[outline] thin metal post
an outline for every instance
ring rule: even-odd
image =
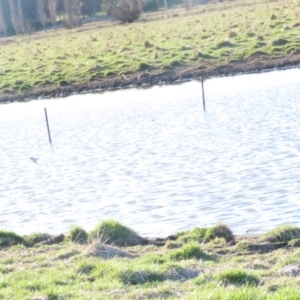
[[[164,0],[165,4],[165,9],[168,10],[167,0]]]
[[[204,81],[203,77],[201,77],[202,91],[203,106],[204,112],[206,112],[205,103],[204,87]]]
[[[46,121],[48,133],[49,141],[51,145],[52,142],[50,132],[48,118],[47,114],[47,110],[48,109],[44,108]]]

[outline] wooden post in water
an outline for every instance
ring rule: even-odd
[[[203,106],[204,112],[206,112],[205,103],[204,87],[204,80],[202,76],[201,78],[202,92]]]
[[[47,110],[48,109],[44,108],[46,121],[48,133],[49,140],[50,144],[52,143],[51,138],[49,126],[48,118],[47,114]]]

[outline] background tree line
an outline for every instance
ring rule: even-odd
[[[57,22],[62,23],[68,28],[79,26],[82,24],[82,18],[85,16],[94,16],[103,9],[109,15],[125,22],[131,22],[138,18],[143,9],[146,12],[156,11],[165,6],[168,1],[168,7],[188,2],[188,3],[197,1],[200,5],[209,2],[209,0],[143,0],[144,2],[140,0],[0,0],[0,36],[6,36],[24,34],[30,34],[37,30],[45,29],[50,26],[56,28]]]
[[[92,16],[101,10],[101,0],[0,0],[0,35],[4,36],[17,34],[29,34],[36,30],[44,29],[51,24],[56,27],[58,21],[63,21],[66,26],[71,27],[80,26],[82,16]]]

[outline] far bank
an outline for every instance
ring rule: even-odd
[[[1,48],[0,77],[0,102],[61,96],[90,91],[117,89],[135,86],[145,86],[189,80],[205,77],[232,75],[239,73],[259,72],[267,69],[294,67],[299,65],[300,59],[299,23],[297,14],[299,3],[288,3],[281,1],[249,1],[227,2],[196,7],[190,11],[179,9],[143,15],[137,23],[123,24],[109,21],[87,24],[80,28],[68,30],[64,29],[38,33],[28,36],[0,39]]]

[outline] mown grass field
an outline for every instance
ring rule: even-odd
[[[259,236],[234,237],[226,226],[220,225],[210,228],[197,228],[171,236],[165,240],[150,241],[145,245],[136,233],[115,221],[107,220],[100,223],[89,235],[82,229],[75,226],[61,244],[48,245],[37,243],[45,238],[45,235],[35,234],[26,237],[22,237],[0,230],[0,299],[46,299],[50,300],[59,299],[237,299],[299,299],[300,295],[299,277],[300,271],[300,227],[284,226]],[[134,244],[133,239],[139,240],[135,246],[124,246],[124,241]],[[108,244],[120,243],[121,238],[124,247],[114,247]]]
[[[276,1],[252,0],[226,2],[196,7],[190,11],[178,9],[143,15],[138,22],[130,24],[121,24],[114,22],[103,22],[87,24],[79,28],[70,30],[62,29],[56,31],[38,32],[31,36],[0,38],[0,93],[5,94],[29,91],[46,88],[57,88],[68,85],[88,84],[89,82],[104,81],[110,78],[116,78],[123,79],[123,73],[127,76],[137,76],[143,72],[154,72],[158,73],[179,68],[203,68],[227,64],[241,64],[248,60],[254,59],[263,61],[281,57],[290,57],[300,53],[300,0],[280,0]]]

